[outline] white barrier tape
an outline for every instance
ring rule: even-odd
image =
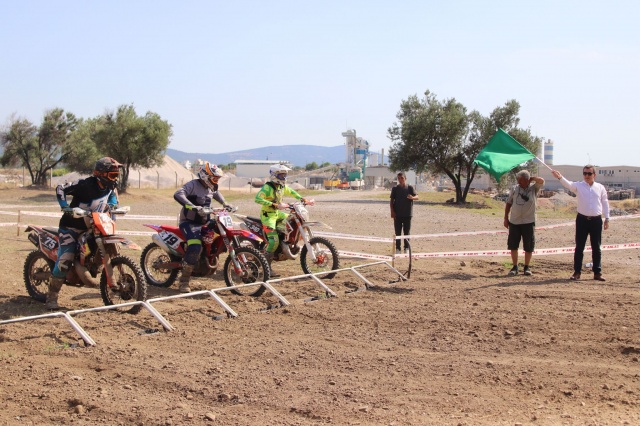
[[[143,236],[152,235],[156,233],[157,232],[147,231],[149,232],[141,231],[117,231],[116,235],[120,234],[125,235],[145,235]],[[19,225],[21,228],[25,228],[29,225],[20,225],[17,223],[0,223],[0,227],[17,226]]]
[[[315,232],[314,230],[313,234],[319,236],[323,236],[330,237],[338,239],[345,239],[365,241],[373,241],[391,243],[395,240],[389,238],[367,236],[348,234],[335,233],[327,232]]]
[[[116,234],[118,235],[122,234],[123,235],[144,235],[144,236],[156,234],[156,232],[146,231],[117,231]]]
[[[176,221],[178,217],[177,215],[175,216],[165,216],[143,215],[133,215],[129,214],[121,217],[118,217],[118,219],[141,220],[167,220]]]
[[[60,208],[59,204],[55,204],[45,205],[38,204],[37,206],[31,205],[3,205],[4,208],[32,208],[36,207],[41,208]]]
[[[393,257],[387,256],[362,253],[346,251],[338,251],[339,256],[350,257],[358,258],[373,259],[387,261],[391,261]]]
[[[462,257],[498,256],[510,256],[511,252],[510,250],[493,250],[489,251],[475,251],[453,252],[416,253],[412,254],[413,259],[422,258]],[[558,248],[540,249],[533,252],[534,255],[547,255],[573,253],[575,252],[575,247],[565,247],[563,248]],[[624,243],[620,244],[609,244],[600,246],[602,251],[629,249],[636,248],[640,248],[640,243]],[[591,247],[586,247],[585,253],[591,251]],[[395,257],[405,257],[409,255],[399,255]],[[523,250],[520,254],[524,254]]]
[[[126,215],[124,216],[119,216],[118,220],[158,220],[170,220],[175,221],[178,217],[166,216],[144,215]],[[62,212],[41,212],[25,211],[21,211],[20,214],[27,216],[54,217],[59,218],[62,216]],[[15,215],[19,214],[15,212],[10,212],[0,211],[0,214]]]
[[[506,229],[491,231],[490,230],[484,231],[475,231],[451,233],[427,234],[402,236],[398,236],[394,239],[428,238],[450,237],[461,236],[493,235],[508,234],[508,230]],[[575,221],[573,222],[566,222],[558,224],[535,227],[535,230],[547,230],[571,226],[575,226]],[[640,215],[631,215],[627,216],[621,216],[615,218],[617,219],[628,218],[630,219],[640,217]]]
[[[19,214],[25,216],[31,216],[50,217],[61,218],[62,216],[62,212],[42,212],[24,211],[20,211]]]
[[[341,239],[346,239],[368,241],[391,242],[395,240],[418,238],[434,238],[447,237],[464,236],[493,235],[508,234],[508,230],[503,229],[501,230],[471,231],[465,232],[446,233],[426,234],[421,234],[402,236],[398,236],[392,239],[391,238],[373,237],[356,235],[325,232],[314,232],[314,234]],[[551,225],[542,226],[534,228],[537,230],[547,230],[570,226],[575,226],[575,221]],[[636,215],[617,216],[611,217],[610,220],[620,220],[640,218],[640,214],[634,214]]]

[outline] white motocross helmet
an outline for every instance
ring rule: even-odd
[[[291,169],[286,166],[282,164],[275,164],[270,167],[270,180],[274,183],[280,185],[286,185],[286,180],[288,173]]]
[[[214,164],[210,164],[209,162],[205,162],[205,163],[199,171],[198,176],[210,189],[214,190],[214,185],[217,184],[219,179],[224,175],[221,169]]]

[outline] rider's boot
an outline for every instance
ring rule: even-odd
[[[268,252],[264,254],[268,262],[270,270],[270,278],[279,278],[281,275],[274,272],[273,267],[272,269],[272,264],[274,257],[274,253],[270,253]]]
[[[50,310],[59,310],[58,299],[59,292],[62,287],[64,282],[64,278],[59,278],[51,276],[49,280],[48,291],[46,298],[45,307]]]
[[[194,267],[193,265],[185,264],[183,267],[181,276],[179,280],[179,293],[187,293],[191,292],[189,284],[191,275],[193,271]]]

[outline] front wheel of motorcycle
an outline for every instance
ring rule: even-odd
[[[161,265],[180,261],[179,257],[166,253],[158,244],[151,242],[143,250],[141,255],[140,262],[141,267],[148,284],[159,287],[169,287],[175,282],[179,272],[179,269],[170,269],[158,266]]]
[[[27,292],[34,300],[41,302],[45,302],[48,289],[49,278],[54,267],[55,263],[39,250],[33,250],[27,257],[25,261],[23,273],[24,280]]]
[[[300,258],[301,266],[305,274],[313,274],[326,271],[335,270],[340,268],[338,251],[333,243],[325,238],[321,237],[313,237],[310,241],[316,260],[314,261],[308,250],[306,245],[302,247]],[[336,274],[334,272],[320,276],[329,279],[334,278]]]
[[[235,257],[240,265],[241,273],[236,273],[231,255],[228,256],[225,262],[223,271],[225,283],[230,287],[246,284],[262,283],[270,279],[270,269],[267,261],[264,255],[253,247],[240,247],[235,250]],[[265,290],[264,286],[256,284],[256,285],[245,287],[238,289],[232,289],[233,293],[239,295],[260,296]]]
[[[111,259],[111,265],[113,270],[112,287],[108,286],[106,269],[102,271],[100,283],[100,290],[103,301],[105,305],[115,305],[129,302],[146,300],[147,286],[143,273],[139,266],[130,258],[126,256],[117,256]],[[143,306],[139,304],[134,305],[123,311],[133,314],[137,314]]]

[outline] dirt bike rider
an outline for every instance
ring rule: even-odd
[[[84,218],[73,218],[73,208],[77,207],[94,212],[105,212],[118,206],[117,188],[121,164],[111,157],[104,157],[97,160],[94,167],[93,176],[65,185],[57,185],[56,190],[57,201],[64,213],[59,222],[59,240],[58,257],[52,272],[45,304],[46,308],[52,310],[60,309],[58,302],[59,292],[63,285],[67,274],[73,264],[77,248],[77,242],[79,237],[88,230],[87,225]],[[73,197],[71,204],[67,200],[68,194]]]
[[[174,199],[183,206],[180,213],[179,226],[187,241],[187,248],[184,259],[184,264],[179,282],[179,291],[184,294],[191,291],[189,284],[192,272],[199,259],[202,249],[201,232],[202,226],[209,221],[210,215],[203,213],[203,207],[210,207],[213,198],[229,211],[234,208],[227,204],[223,196],[218,190],[218,180],[224,175],[221,169],[215,165],[206,161],[198,173],[198,178],[188,182],[174,193]]]
[[[313,200],[308,200],[304,198],[295,191],[286,185],[286,180],[288,173],[291,169],[284,165],[280,164],[270,166],[270,180],[263,185],[255,197],[255,202],[262,205],[260,218],[267,238],[267,246],[265,251],[265,255],[271,267],[275,252],[279,245],[278,228],[281,228],[289,214],[280,209],[288,209],[289,205],[282,202],[284,196],[288,195],[300,200],[309,205],[313,205]],[[271,270],[270,277],[275,278],[279,276]]]

